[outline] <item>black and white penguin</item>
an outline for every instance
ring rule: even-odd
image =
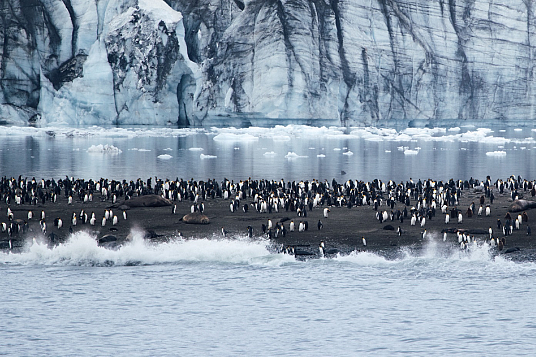
[[[126,211],[123,211],[123,217],[125,221],[127,219],[127,215]]]
[[[364,236],[362,236],[362,242],[363,246],[366,246],[367,244],[366,240]]]
[[[319,231],[320,230],[323,228],[323,223],[320,221],[322,220],[318,220],[317,226]]]
[[[325,257],[325,246],[324,241],[321,241],[319,245],[319,252],[321,257]]]
[[[172,206],[172,211],[171,212],[172,214],[176,214],[176,208],[177,208],[176,204]]]

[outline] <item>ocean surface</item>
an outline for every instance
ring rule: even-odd
[[[291,256],[276,253],[269,241],[242,237],[177,240],[155,245],[144,242],[136,231],[132,242],[115,251],[98,247],[94,238],[85,233],[76,234],[65,244],[51,249],[30,239],[21,254],[0,252],[0,356],[299,356],[534,356],[536,352],[536,262],[514,262],[492,253],[486,245],[472,247],[468,252],[461,252],[432,237],[421,251],[401,250],[393,257],[361,252],[329,259],[296,260]],[[535,132],[529,128],[375,129],[355,128],[351,129],[288,126],[272,128],[222,129],[120,128],[24,128],[0,127],[0,175],[54,178],[66,177],[135,179],[139,177],[241,179],[249,177],[293,180],[306,179],[427,179],[507,178],[510,174],[535,179]]]

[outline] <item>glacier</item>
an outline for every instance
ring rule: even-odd
[[[386,125],[432,126],[488,123],[514,123],[518,125],[533,125],[536,95],[534,78],[536,31],[533,1],[518,0],[199,0],[4,0],[0,18],[1,62],[0,124],[48,126],[53,125],[132,125],[225,126],[297,124],[349,126],[362,125],[379,126]]]

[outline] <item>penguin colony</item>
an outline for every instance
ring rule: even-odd
[[[250,179],[236,182],[225,179],[220,182],[215,180],[199,181],[178,179],[174,180],[151,178],[146,180],[124,181],[103,179],[89,180],[69,178],[54,180],[3,177],[0,182],[0,210],[5,212],[4,218],[0,218],[0,249],[10,249],[21,241],[24,234],[40,232],[53,245],[66,238],[59,233],[76,231],[89,227],[103,234],[116,230],[127,221],[127,211],[115,208],[91,209],[93,200],[111,205],[137,196],[160,195],[172,202],[171,216],[168,212],[162,219],[168,219],[177,213],[177,205],[185,204],[190,212],[205,212],[205,203],[223,201],[229,208],[228,214],[245,216],[253,212],[265,215],[263,222],[256,225],[251,221],[244,222],[243,231],[223,226],[220,233],[227,237],[238,234],[246,234],[250,237],[264,236],[276,240],[291,234],[299,240],[300,234],[315,232],[322,244],[322,256],[326,256],[330,235],[330,227],[335,211],[363,207],[387,230],[393,230],[393,236],[400,237],[417,231],[417,239],[426,240],[434,234],[427,229],[430,221],[440,220],[445,228],[437,234],[445,241],[452,241],[465,250],[472,244],[483,241],[502,250],[506,245],[506,238],[519,230],[531,234],[528,212],[513,215],[507,214],[498,219],[494,228],[490,227],[483,233],[471,234],[468,229],[473,219],[485,219],[492,216],[495,195],[507,196],[511,199],[536,197],[536,182],[512,176],[504,180],[454,180],[445,181],[422,180],[401,182],[374,180],[370,182],[351,180],[341,182],[316,180],[295,182]],[[375,246],[374,239],[360,233],[355,233],[348,244],[359,251]],[[46,213],[48,206],[67,202],[68,216],[49,217]],[[476,201],[462,208],[460,199],[470,192],[478,192]],[[283,244],[281,250],[285,252],[308,251],[296,245]],[[316,229],[311,230],[309,224],[310,218]],[[345,211],[348,216],[353,211]],[[282,214],[286,219],[278,219]]]

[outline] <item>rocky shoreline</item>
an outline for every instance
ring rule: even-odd
[[[527,219],[515,230],[515,220],[520,213],[510,213],[513,231],[507,235],[497,225],[499,219],[504,226],[513,194],[531,201],[534,185],[518,181],[516,190],[510,190],[505,180],[502,190],[494,183],[454,181],[451,192],[457,195],[455,205],[448,205],[447,213],[456,210],[449,223],[445,223],[445,215],[439,206],[439,187],[435,184],[405,182],[402,187],[409,194],[404,198],[395,193],[397,184],[391,183],[383,191],[381,181],[362,185],[367,188],[368,193],[355,197],[349,183],[318,183],[311,188],[310,182],[306,183],[315,194],[282,182],[268,184],[266,189],[254,188],[251,182],[240,189],[239,183],[213,182],[213,190],[201,189],[185,182],[170,185],[164,181],[144,182],[132,191],[127,190],[129,184],[124,181],[108,181],[96,182],[71,179],[59,189],[52,183],[48,186],[42,181],[29,184],[25,180],[26,190],[20,190],[20,178],[10,183],[4,177],[0,221],[5,228],[0,234],[0,249],[4,251],[21,252],[33,239],[53,246],[65,242],[73,232],[87,231],[103,246],[114,249],[128,241],[134,229],[143,231],[146,239],[156,243],[177,239],[216,238],[235,239],[249,236],[253,239],[270,239],[275,249],[282,250],[305,257],[319,257],[319,243],[324,242],[326,255],[338,252],[344,255],[355,250],[373,252],[388,256],[396,256],[404,249],[419,250],[432,240],[450,249],[461,249],[457,232],[463,232],[469,239],[468,245],[489,243],[489,228],[493,231],[492,236],[504,242],[504,246],[492,248],[496,254],[506,254],[514,260],[536,260],[536,245],[530,231],[533,215],[530,208],[523,212]],[[260,202],[276,193],[297,203],[306,197],[302,205],[285,204],[281,199],[277,209],[266,208],[266,212],[259,212]],[[188,224],[182,218],[193,209],[200,209],[202,203],[203,214],[208,218],[209,224]],[[427,195],[435,192],[437,207],[426,201]],[[138,197],[144,202],[160,198],[160,203],[133,204]],[[34,192],[35,199],[30,194],[18,204],[16,196],[24,193]],[[299,222],[307,222],[307,230],[299,232]],[[111,215],[103,226],[102,220],[107,209]],[[317,192],[322,199],[311,204]],[[92,213],[96,214],[94,224],[90,224]],[[477,214],[481,201],[483,209],[482,214]],[[41,211],[45,211],[45,220],[40,219]],[[462,222],[458,223],[458,213],[462,214]],[[414,226],[411,221],[413,215],[417,217]],[[355,193],[361,185],[356,181]],[[113,224],[113,216],[117,216],[117,223]],[[487,206],[490,210],[489,215],[484,212]],[[109,187],[104,194],[101,187]],[[368,201],[361,199],[369,194]],[[291,221],[296,229],[291,231]],[[37,191],[46,196],[38,197]],[[269,230],[269,219],[273,226]],[[30,210],[33,217],[27,217]],[[423,216],[426,222],[421,226]],[[389,195],[398,199],[390,200]]]

